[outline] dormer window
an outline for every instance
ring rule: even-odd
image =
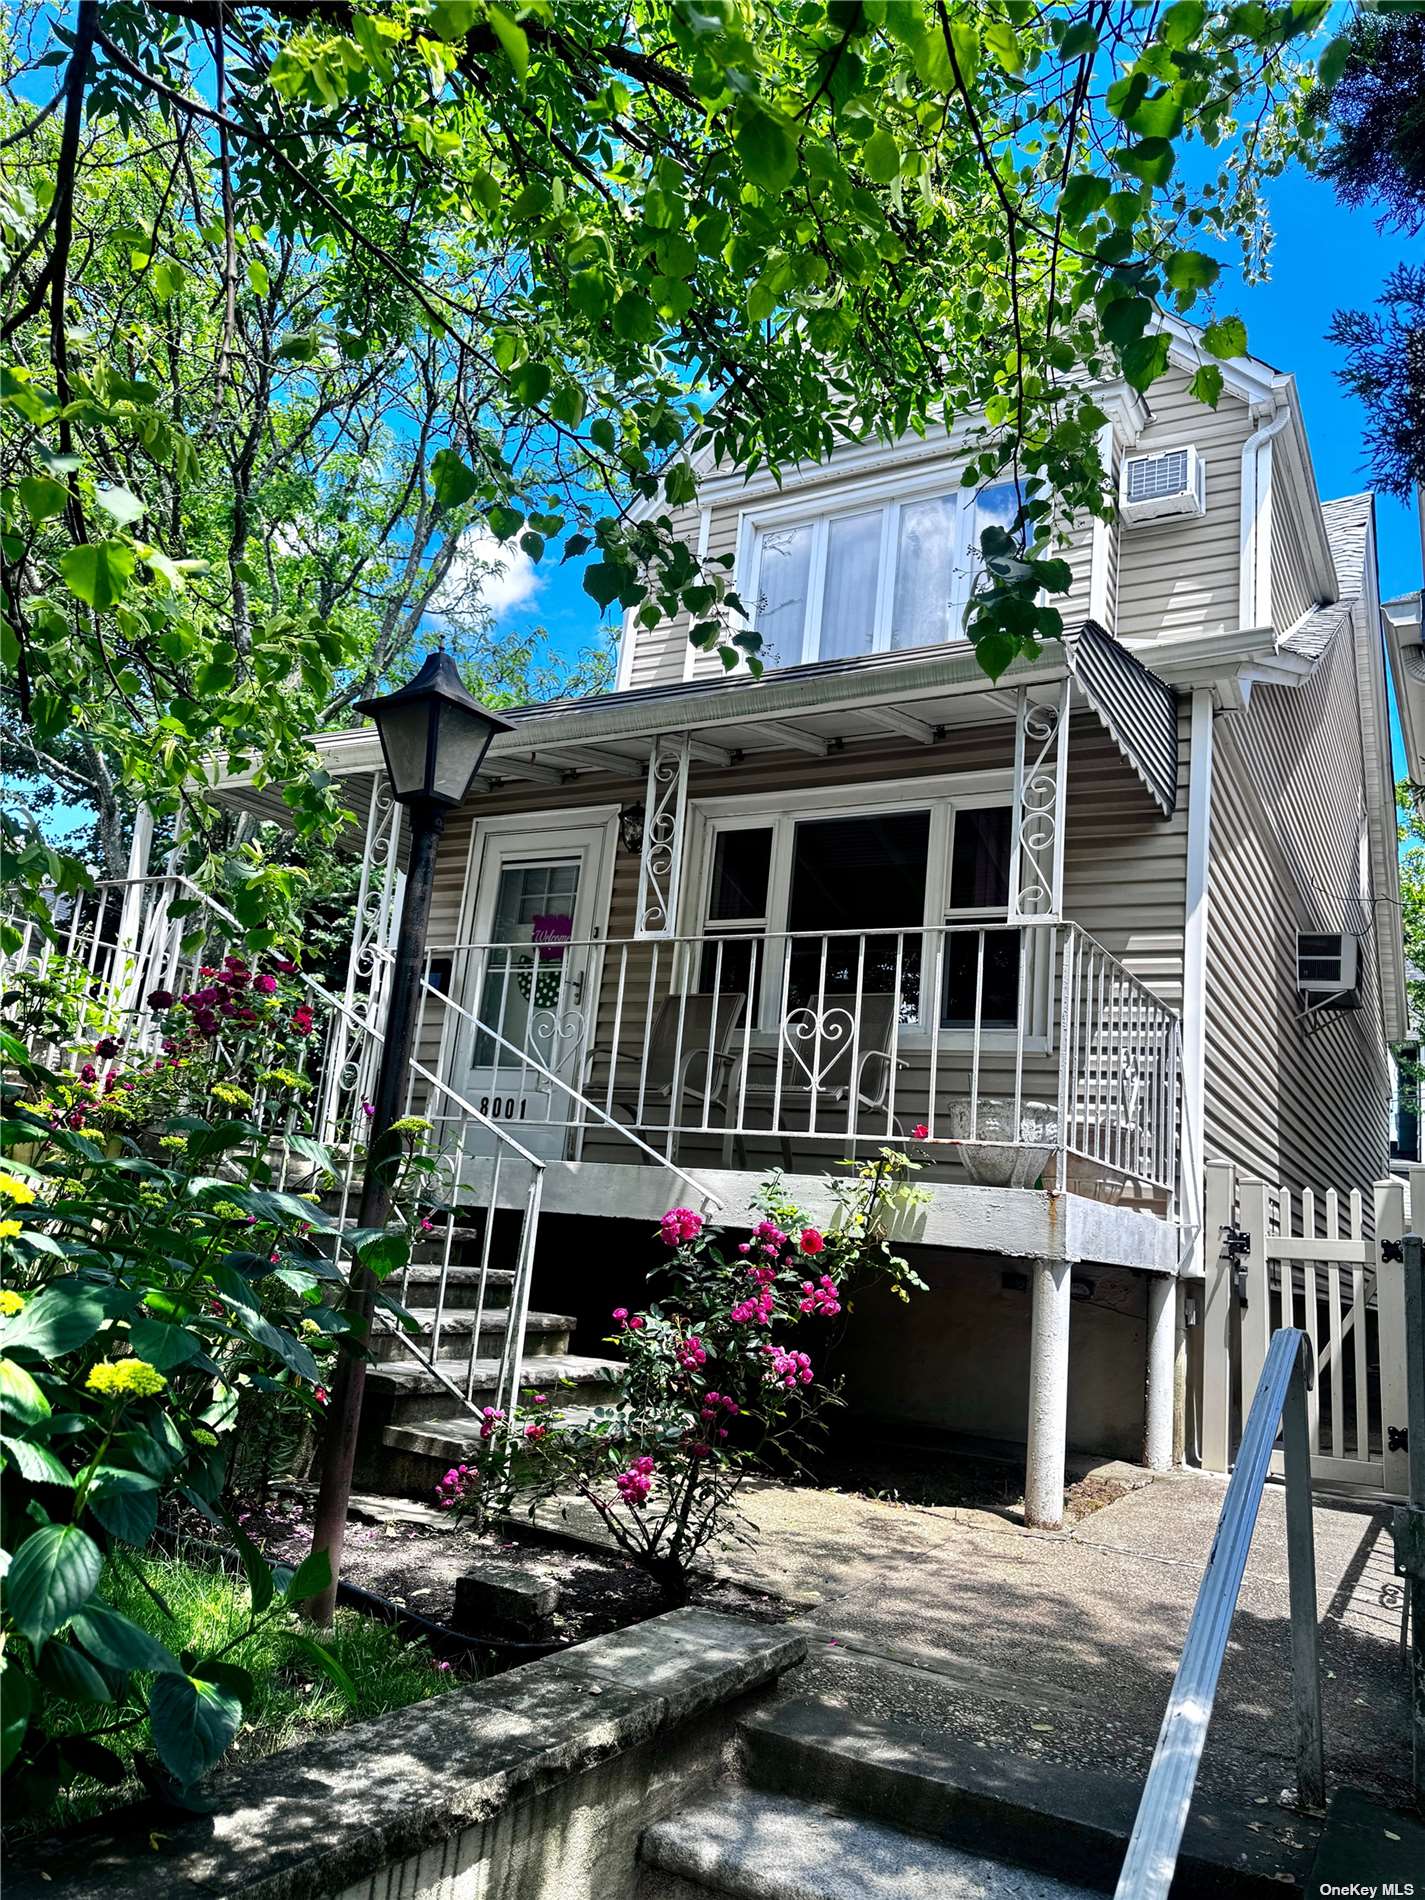
[[[1017,485],[1004,481],[977,491],[941,486],[871,501],[870,494],[818,512],[790,501],[744,517],[739,575],[743,597],[764,640],[763,659],[771,667],[927,646],[959,639],[978,566],[979,536],[988,524],[1010,525],[1019,506]]]

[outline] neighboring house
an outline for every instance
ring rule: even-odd
[[[1250,358],[1230,363],[1216,411],[1192,399],[1193,334],[1173,326],[1173,371],[1144,399],[1122,385],[1101,391],[1119,518],[1075,533],[1065,638],[990,682],[960,632],[981,524],[1013,514],[1010,484],[961,488],[959,433],[845,447],[828,464],[746,479],[705,465],[678,527],[707,559],[726,556],[767,644],[768,675],[756,683],[689,647],[685,625],[625,626],[614,693],[517,712],[440,846],[416,1100],[435,1118],[466,1176],[488,1180],[502,1145],[473,1109],[545,1160],[544,1209],[597,1222],[641,1222],[704,1189],[744,1218],[751,1188],[774,1165],[822,1212],[843,1156],[891,1140],[916,1152],[930,1196],[906,1226],[931,1291],[908,1310],[866,1301],[847,1368],[852,1398],[870,1415],[1030,1445],[1030,1515],[1058,1520],[1065,1443],[1171,1463],[1182,1329],[1194,1315],[1179,1291],[1203,1270],[1203,1160],[1223,1157],[1276,1184],[1366,1189],[1389,1165],[1392,1045],[1407,1034],[1385,672],[1370,496],[1320,503],[1293,378]],[[320,751],[364,827],[368,864],[400,854],[374,732],[323,736]],[[391,913],[373,881],[352,963],[352,1006],[363,1008]],[[214,795],[272,817],[281,799],[229,777]]]

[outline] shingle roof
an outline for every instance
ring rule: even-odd
[[[1310,610],[1280,641],[1284,648],[1312,660],[1320,658],[1350,615],[1351,608],[1364,586],[1366,545],[1373,511],[1373,494],[1366,492],[1322,503],[1322,514],[1339,585],[1339,601]]]

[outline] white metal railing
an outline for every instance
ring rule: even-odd
[[[383,1287],[376,1320],[402,1353],[418,1361],[439,1384],[469,1406],[475,1389],[495,1391],[495,1403],[510,1410],[519,1390],[546,1160],[416,1058],[407,1094],[420,1087],[424,1111],[443,1135],[435,1174],[418,1189],[420,1250],[436,1259],[413,1260],[399,1277],[396,1299]],[[167,1007],[148,1003],[150,995],[192,993],[242,938],[241,924],[225,907],[182,876],[107,881],[55,904],[53,941],[32,922],[21,922],[19,947],[0,966],[12,985],[17,972],[49,972],[68,989],[67,1008],[78,1019],[75,1033],[62,1033],[51,1019],[18,1022],[34,1057],[52,1068],[80,1068],[106,1036],[116,1044],[118,1058],[164,1054]],[[248,1112],[256,1125],[270,1127],[266,1161],[275,1188],[302,1191],[320,1188],[323,1209],[336,1220],[333,1266],[344,1275],[349,1265],[344,1234],[352,1225],[359,1194],[366,1105],[373,1094],[382,1034],[362,1012],[360,996],[344,1002],[300,970],[292,972],[312,1010],[313,1029],[291,1067],[310,1086],[294,1088],[279,1108],[270,1087],[257,1082]],[[448,1351],[447,1281],[461,1235],[472,1234],[480,1261],[475,1303],[468,1311],[469,1344],[459,1357]],[[513,1267],[499,1362],[493,1378],[479,1351],[501,1262]],[[433,1264],[437,1270],[434,1304],[414,1312],[424,1335],[411,1331],[414,1276]],[[466,1153],[477,1146],[494,1160],[482,1193],[472,1188]],[[220,1061],[239,1052],[220,1031],[210,1045]],[[495,1239],[501,1210],[515,1225]]]
[[[1180,1040],[1178,1015],[1076,924],[965,922],[910,930],[811,932],[714,932],[655,940],[597,938],[450,944],[430,951],[420,1040],[424,1060],[495,1119],[560,1155],[586,1155],[614,1123],[671,1162],[680,1140],[716,1136],[727,1155],[761,1137],[792,1144],[915,1138],[959,1155],[976,1179],[1009,1173],[1017,1155],[1043,1153],[1030,1181],[1056,1161],[1061,1186],[1072,1161],[1173,1194],[1177,1176]]]
[[[1118,1882],[1115,1900],[1166,1900],[1172,1883],[1254,1529],[1279,1430],[1283,1438],[1290,1617],[1299,1804],[1312,1810],[1325,1805],[1308,1411],[1315,1364],[1305,1332],[1287,1327],[1274,1333],[1252,1400],[1237,1461],[1224,1501]]]

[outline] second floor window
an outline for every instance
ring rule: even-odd
[[[767,666],[781,666],[925,646],[958,639],[977,570],[980,533],[988,524],[1011,524],[1019,506],[1017,485],[1005,481],[977,491],[954,489],[799,518],[783,511],[753,524],[745,555],[751,569],[743,593],[752,606]]]

